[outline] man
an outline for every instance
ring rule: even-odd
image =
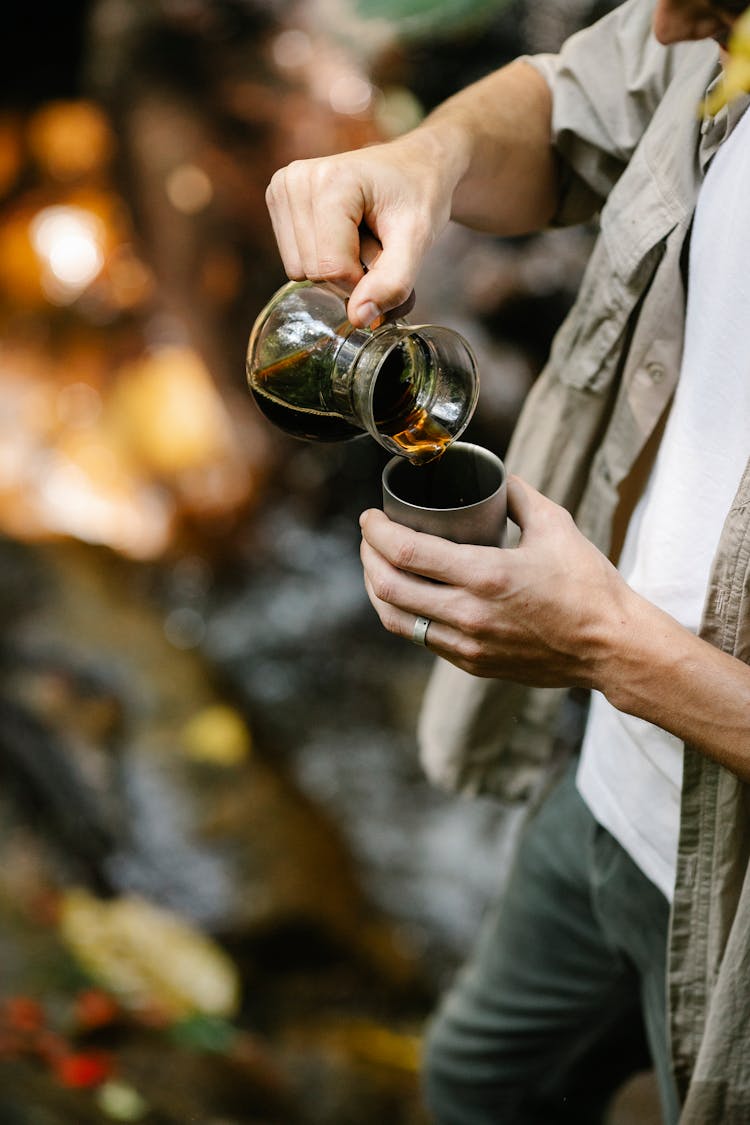
[[[601,230],[576,303],[524,408],[509,451],[509,508],[521,537],[512,551],[457,545],[398,527],[377,511],[362,515],[362,557],[369,596],[387,630],[412,639],[416,617],[430,619],[425,642],[439,656],[419,729],[425,765],[435,781],[469,792],[533,793],[554,748],[553,714],[569,688],[594,690],[581,756],[530,817],[501,909],[489,919],[475,956],[446,999],[429,1036],[424,1072],[428,1099],[440,1125],[525,1124],[600,1120],[602,1102],[585,1094],[586,1061],[640,1011],[658,1077],[665,1121],[701,1125],[750,1121],[750,827],[747,784],[750,776],[750,354],[747,344],[750,136],[746,96],[701,124],[697,108],[721,74],[720,50],[746,6],[744,0],[631,0],[569,41],[559,55],[519,60],[450,99],[412,133],[382,147],[291,165],[273,178],[267,196],[280,251],[290,277],[334,280],[350,288],[349,319],[362,326],[407,299],[424,252],[449,219],[511,235],[601,213]],[[360,265],[362,227],[377,235],[383,251],[366,274]]]

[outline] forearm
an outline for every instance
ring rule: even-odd
[[[552,102],[550,89],[541,74],[525,61],[517,60],[465,89],[438,107],[416,131],[435,145],[436,151],[455,177],[451,217],[466,225],[504,235],[520,234],[547,226],[557,207],[557,165],[550,138]]]
[[[613,706],[651,722],[674,734],[715,760],[744,780],[750,781],[750,666],[713,646],[682,627],[673,618],[634,594],[614,633],[615,642],[601,666],[600,687]]]

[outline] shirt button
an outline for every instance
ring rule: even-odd
[[[647,364],[646,369],[649,376],[654,383],[660,382],[665,377],[665,368],[663,364],[654,361]]]

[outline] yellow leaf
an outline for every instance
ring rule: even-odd
[[[217,704],[202,708],[188,720],[182,729],[182,741],[186,752],[191,758],[222,766],[233,766],[245,760],[250,752],[251,738],[247,725],[239,713],[229,705]]]
[[[728,44],[728,58],[725,64],[723,75],[715,90],[702,103],[701,112],[704,117],[714,116],[721,109],[739,95],[750,92],[750,8],[735,22]]]
[[[420,1070],[422,1049],[421,1038],[417,1035],[394,1029],[366,1019],[340,1020],[330,1026],[317,1026],[320,1040],[351,1057],[369,1065],[389,1068],[414,1075]]]
[[[60,922],[61,937],[89,974],[132,1010],[148,1011],[156,1009],[173,1021],[197,1013],[230,1018],[237,1011],[240,989],[239,976],[231,959],[210,939],[179,917],[136,896],[127,896],[104,901],[79,888],[68,892],[63,899]]]

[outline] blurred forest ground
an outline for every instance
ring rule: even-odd
[[[358,562],[357,513],[378,500],[383,453],[367,439],[341,446],[307,446],[268,429],[244,389],[244,350],[253,318],[283,278],[263,199],[274,168],[291,160],[395,136],[454,90],[524,50],[548,50],[604,9],[585,0],[354,2],[105,0],[44,10],[11,6],[0,119],[0,616],[3,626],[0,691],[0,1115],[1,1125],[85,1125],[116,1120],[165,1125],[283,1122],[287,1125],[422,1125],[416,1077],[422,1023],[472,939],[485,903],[503,877],[515,813],[488,802],[462,803],[430,790],[420,775],[412,732],[430,657],[383,634],[365,599]],[[469,436],[502,453],[518,409],[574,293],[592,238],[585,229],[503,241],[452,228],[424,263],[413,317],[462,330],[479,354],[484,394]]]

